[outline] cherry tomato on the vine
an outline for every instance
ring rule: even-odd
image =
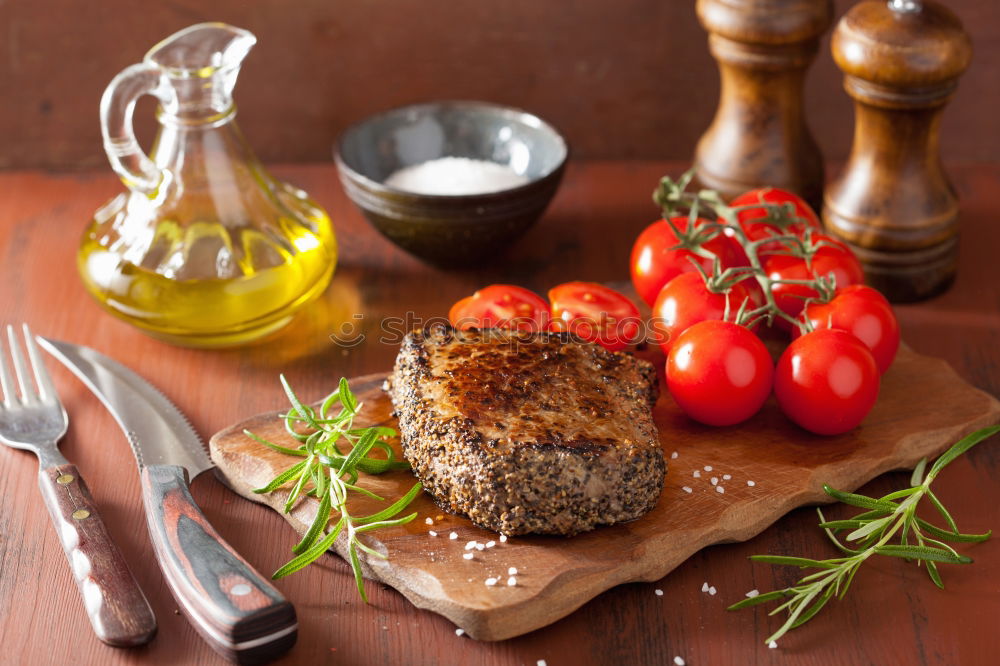
[[[700,274],[695,272],[678,275],[664,286],[654,304],[651,324],[655,339],[665,354],[669,354],[677,339],[688,327],[705,320],[722,320],[726,313],[728,299],[728,309],[731,320],[746,299],[748,310],[759,305],[742,283],[737,283],[725,293],[715,293],[709,290]]]
[[[630,266],[632,281],[638,294],[648,305],[652,305],[663,286],[677,275],[696,270],[693,260],[709,275],[713,269],[713,259],[700,256],[687,249],[675,248],[679,241],[673,230],[665,220],[659,220],[646,228],[635,241],[631,255]],[[745,253],[736,241],[721,232],[701,246],[718,257],[722,268],[749,265]],[[686,231],[689,223],[688,217],[675,217],[670,219],[680,232]],[[696,226],[707,222],[699,217]]]
[[[473,295],[460,300],[453,305],[449,312],[449,320],[456,329],[479,328],[511,328],[527,331],[543,331],[548,325],[550,317],[549,304],[532,291],[515,285],[493,284],[476,291]]]
[[[680,335],[668,356],[666,367],[666,378],[669,391],[680,408],[690,417],[705,424],[716,426],[729,426],[743,421],[754,415],[761,407],[771,392],[774,370],[771,358],[763,343],[748,329],[730,322],[715,320],[706,320],[691,326]]]
[[[834,435],[846,432],[859,425],[875,404],[878,394],[880,378],[877,365],[869,349],[852,334],[836,329],[819,329],[793,340],[778,361],[774,377],[774,392],[780,408],[791,420],[803,428],[817,434]]]
[[[833,273],[837,289],[863,282],[863,271],[860,263],[849,248],[831,237],[818,233],[812,235],[813,242],[823,243],[816,251],[809,266],[803,259],[787,255],[777,254],[765,258],[763,268],[768,277],[774,280],[808,280]],[[818,297],[816,290],[806,285],[773,283],[772,290],[776,304],[781,310],[793,318],[800,314],[805,304],[805,299]],[[788,329],[787,322],[783,322],[782,327]]]
[[[870,349],[881,374],[885,372],[891,364],[896,354],[900,340],[899,326],[891,308],[884,296],[873,288],[863,285],[851,285],[837,290],[830,303],[810,303],[800,315],[800,319],[808,320],[815,330],[826,328],[844,330],[854,335]],[[802,332],[796,328],[793,336],[798,337]]]
[[[775,235],[784,235],[793,234],[801,237],[808,226],[818,230],[822,228],[818,217],[811,207],[802,199],[793,193],[777,188],[767,187],[748,191],[733,199],[729,205],[733,207],[756,206],[742,210],[737,213],[737,219],[749,241],[756,241]],[[795,219],[784,229],[768,221],[768,210],[763,204],[792,204]],[[763,256],[781,249],[781,243],[764,243],[757,251]]]
[[[591,342],[595,342],[612,351],[623,349],[639,336],[642,321],[637,307],[626,297],[613,289],[600,284],[576,281],[562,284],[552,288],[548,294],[551,305],[552,318],[550,328],[556,331],[569,331]]]

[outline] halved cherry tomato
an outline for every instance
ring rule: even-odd
[[[624,295],[601,284],[577,281],[565,283],[552,288],[548,293],[552,317],[550,328],[556,331],[569,331],[591,342],[595,342],[612,351],[623,349],[638,337],[642,321],[637,307]]]
[[[653,315],[651,325],[655,339],[665,354],[669,354],[677,339],[688,327],[705,320],[722,320],[725,315],[728,301],[728,308],[731,318],[736,314],[746,299],[748,310],[757,307],[758,303],[742,283],[736,283],[727,293],[715,293],[709,290],[700,274],[696,273],[684,273],[675,277],[663,287],[653,307]]]
[[[695,254],[689,250],[681,248],[673,249],[679,243],[676,235],[666,220],[660,220],[647,227],[636,240],[632,249],[630,265],[632,281],[640,297],[649,305],[653,305],[659,292],[666,283],[679,274],[696,270],[692,259],[709,275],[713,269],[713,259]],[[722,268],[750,265],[737,241],[719,232],[715,237],[702,244],[702,248],[718,257]],[[689,222],[688,217],[675,217],[670,220],[682,232],[687,229]],[[695,225],[707,222],[700,218]]]
[[[481,328],[512,328],[517,330],[532,331],[544,330],[548,325],[550,317],[549,306],[542,298],[530,290],[515,285],[493,284],[476,291],[473,295],[460,300],[453,305],[449,312],[449,320],[456,329]]]
[[[816,233],[811,235],[814,242],[823,242],[812,258],[811,265],[807,266],[804,260],[796,257],[780,254],[771,255],[764,260],[763,269],[771,279],[786,280],[807,280],[833,273],[838,289],[863,282],[863,271],[860,263],[849,248],[840,242],[824,234]],[[800,314],[805,304],[805,299],[818,296],[817,292],[810,287],[798,284],[773,284],[772,290],[777,306],[788,315],[794,318]],[[786,322],[781,326],[786,329],[790,328]]]
[[[757,206],[739,211],[737,217],[739,224],[750,241],[760,240],[773,235],[782,235],[793,234],[801,237],[808,226],[820,231],[822,227],[816,214],[805,201],[793,193],[778,188],[768,187],[749,191],[733,199],[730,203],[730,207]],[[768,209],[763,204],[791,204],[796,218],[784,229],[768,220]],[[781,243],[764,243],[758,250],[759,255],[763,256],[781,249]]]
[[[779,359],[774,378],[774,392],[780,408],[793,421],[806,430],[823,435],[834,435],[844,433],[859,425],[875,404],[880,382],[878,368],[869,349],[854,335],[838,329],[819,329],[793,340]]]
[[[885,372],[891,364],[896,354],[900,340],[899,326],[891,307],[883,295],[871,287],[857,284],[838,289],[830,303],[811,302],[800,315],[800,319],[808,319],[814,330],[826,328],[844,330],[854,335],[870,349],[881,374]],[[792,335],[797,337],[801,334],[797,328]]]
[[[761,407],[771,392],[774,368],[771,358],[764,344],[748,329],[730,322],[715,320],[707,320],[695,324],[681,333],[669,354],[666,366],[666,379],[669,390],[676,403],[689,417],[706,424],[716,426],[729,426],[743,421],[754,415]]]

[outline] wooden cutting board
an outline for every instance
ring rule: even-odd
[[[838,437],[812,436],[790,423],[771,400],[757,416],[742,425],[722,429],[702,426],[687,419],[665,394],[654,411],[669,468],[659,505],[644,518],[571,537],[515,537],[501,544],[497,535],[473,526],[468,520],[442,512],[425,493],[411,505],[419,517],[409,525],[373,533],[367,543],[390,556],[387,562],[372,557],[363,562],[366,577],[395,587],[415,605],[446,616],[476,640],[499,640],[530,632],[567,615],[602,592],[620,583],[658,580],[706,545],[750,539],[796,506],[830,501],[821,488],[824,483],[850,492],[884,471],[913,467],[921,458],[938,454],[968,432],[1000,421],[1000,401],[964,382],[945,362],[919,355],[903,347],[884,380],[877,405],[859,428]],[[294,446],[275,411],[248,419],[216,434],[210,441],[211,454],[221,476],[240,495],[280,511],[288,491],[262,496],[251,493],[295,461],[252,441],[242,433],[246,429],[285,446]],[[395,426],[390,402],[380,388],[385,375],[368,375],[349,382],[364,407],[355,425],[384,424]],[[398,498],[415,483],[410,472],[397,472],[377,477],[363,477],[360,484],[385,498]],[[318,502],[308,498],[285,517],[300,534],[312,521]],[[473,560],[462,559],[470,540],[497,541],[494,547],[474,552]],[[372,512],[383,506],[361,497],[351,513]],[[516,585],[508,586],[508,567],[517,568]],[[500,579],[495,587],[484,584],[491,576]],[[344,557],[343,536],[335,548]]]

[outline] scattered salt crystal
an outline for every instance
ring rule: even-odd
[[[508,570],[508,575],[515,575],[518,573],[518,569],[515,567],[509,567]]]
[[[495,586],[497,583],[498,579],[493,577],[492,577],[485,579],[485,584],[488,586]]]
[[[771,641],[768,645],[769,648],[774,649],[778,647],[776,642],[775,641]]]
[[[714,486],[718,484],[718,477],[716,477],[712,476],[710,480],[711,484]]]
[[[487,542],[486,541],[485,548],[492,548],[496,545],[496,541],[492,540],[491,540]]]
[[[484,550],[485,546],[485,544],[480,543],[476,543],[475,548],[480,551]]]
[[[692,488],[688,487],[689,486],[684,486],[683,485],[682,490],[687,493],[691,493],[693,492]]]
[[[506,535],[502,535],[499,537],[499,541],[502,543],[508,542],[507,541],[507,537]]]
[[[456,195],[494,192],[520,186],[530,181],[527,177],[514,171],[510,166],[489,161],[457,157],[443,157],[403,168],[390,175],[384,183],[388,186],[421,194],[433,194]]]
[[[673,661],[676,666],[685,666],[685,661],[682,657],[678,656],[675,656]]]
[[[731,480],[731,478],[732,478],[730,474],[724,474],[722,477],[723,480]]]
[[[754,480],[748,480],[746,485],[752,487],[756,485]]]
[[[703,469],[707,472],[711,472],[713,469],[714,468],[710,465],[706,465]]]
[[[750,591],[744,595],[748,598],[753,598],[758,596],[760,592],[756,589],[754,589]]]
[[[471,549],[476,547],[477,543],[477,542],[473,540],[474,541],[469,541],[465,546],[464,550],[471,550]]]
[[[716,490],[719,494],[723,494],[725,491],[724,487],[722,486],[716,486]]]
[[[673,453],[672,451],[670,458],[673,459],[677,459],[679,454],[677,453],[679,452],[674,451]]]
[[[695,470],[693,473],[693,477],[696,478],[701,478],[701,474],[699,470]]]
[[[709,586],[708,593],[713,596],[718,592],[714,586],[711,586],[710,588]]]
[[[537,666],[547,666],[546,661],[543,659],[539,659],[541,660],[537,660],[536,665]]]
[[[654,592],[656,596],[663,596],[664,593],[663,593],[662,589],[655,589]]]
[[[453,540],[457,540],[458,538],[458,534],[454,531],[450,533],[449,538],[449,539]]]
[[[510,586],[515,586],[517,585],[517,581],[515,577],[514,576],[510,576],[507,580],[507,585]]]
[[[456,628],[455,631],[455,635],[457,636],[461,636],[465,634],[464,630],[460,628]]]
[[[709,588],[709,584],[706,582],[704,582],[702,587],[701,590],[703,592],[708,592]]]
[[[463,554],[463,558],[467,560],[469,560],[473,559],[474,553],[470,552]]]
[[[434,524],[432,518],[428,517],[426,518],[425,519],[425,524],[429,525],[433,525]]]
[[[435,531],[431,530],[427,533],[432,537],[436,537],[438,533]]]

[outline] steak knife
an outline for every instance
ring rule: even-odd
[[[277,657],[293,645],[297,636],[297,622],[294,607],[220,537],[200,511],[188,490],[189,480],[214,466],[200,438],[181,412],[161,393],[133,371],[92,349],[38,336],[38,342],[69,369],[101,400],[125,433],[139,466],[146,518],[156,557],[176,601],[197,631],[220,654],[239,663],[257,663]]]

